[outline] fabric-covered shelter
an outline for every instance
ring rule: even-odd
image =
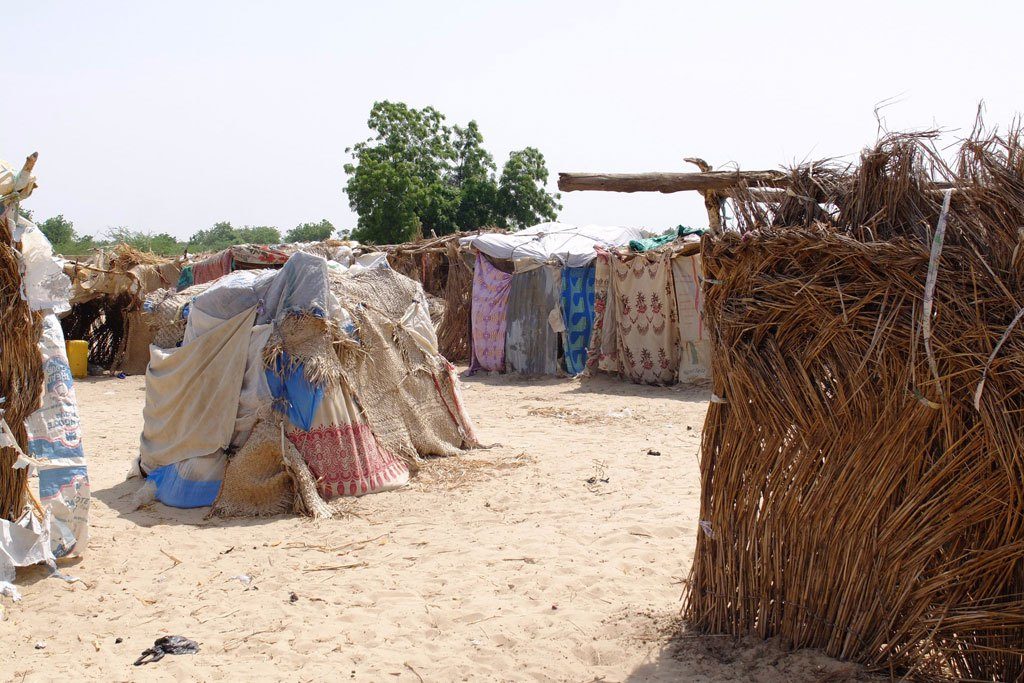
[[[473,361],[470,370],[504,371],[528,375],[551,374],[580,374],[584,371],[594,319],[594,261],[600,248],[610,249],[652,236],[649,231],[635,228],[592,226],[575,226],[558,223],[545,223],[513,233],[496,232],[460,238],[461,247],[477,255],[473,281],[470,335]]]
[[[404,486],[424,455],[453,455],[478,444],[462,402],[454,369],[439,353],[422,286],[389,269],[385,259],[349,267],[300,250],[292,254],[280,270],[238,270],[209,283],[150,300],[149,315],[167,319],[185,314],[180,346],[154,347],[147,380],[145,421],[137,470],[157,499],[182,508],[212,505],[214,514],[275,514],[293,509],[318,516],[331,514],[324,501],[339,495],[361,495]],[[216,390],[196,394],[199,385]]]
[[[599,250],[595,270],[595,303],[596,317],[587,360],[588,370],[617,374],[635,383],[657,385],[671,385],[677,382],[700,383],[710,380],[709,340],[703,325],[702,275],[699,243],[695,234],[680,238],[670,234],[654,240],[654,249],[641,251],[631,249]]]
[[[35,189],[34,165],[37,156],[32,154],[20,171],[0,160],[0,278],[5,282],[0,299],[3,323],[0,327],[0,588],[13,592],[7,584],[15,580],[15,567],[43,563],[56,572],[56,559],[84,553],[88,538],[89,483],[81,437],[77,403],[62,332],[56,315],[69,309],[70,284],[43,233],[20,213],[21,204]]]
[[[280,268],[287,262],[291,255],[300,251],[317,255],[339,263],[347,264],[361,253],[358,242],[331,239],[320,242],[294,243],[272,245],[250,244],[234,245],[212,254],[200,254],[182,269],[176,289],[185,289],[191,286],[209,283],[237,270]]]

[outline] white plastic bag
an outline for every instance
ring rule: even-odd
[[[18,225],[21,232],[22,254],[25,268],[24,285],[24,294],[31,310],[51,310],[58,315],[70,310],[69,299],[71,295],[71,281],[55,258],[49,241],[35,225],[19,216]]]

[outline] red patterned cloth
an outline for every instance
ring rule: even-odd
[[[658,385],[674,384],[678,377],[678,340],[679,330],[676,319],[676,303],[670,255],[667,251],[663,253],[651,252],[611,258],[612,286],[616,306],[615,315],[618,357],[621,374],[636,383]]]
[[[290,425],[286,435],[292,441],[316,478],[320,495],[326,499],[342,496],[356,496],[390,490],[406,485],[409,479],[409,469],[405,461],[385,450],[378,442],[367,423],[361,418],[359,410],[352,398],[342,386],[327,391],[315,414],[312,427],[308,432]]]
[[[195,285],[203,284],[217,279],[232,272],[233,266],[232,254],[230,249],[226,249],[218,253],[194,264],[193,269],[194,278],[193,283]]]

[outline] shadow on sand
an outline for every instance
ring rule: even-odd
[[[156,501],[137,508],[136,494],[146,480],[134,477],[107,488],[92,491],[93,497],[106,505],[120,517],[128,520],[142,528],[166,525],[176,525],[193,526],[198,528],[237,527],[246,527],[257,526],[287,519],[295,519],[294,515],[288,514],[269,517],[236,517],[230,518],[214,517],[206,518],[211,507],[204,507],[187,509],[170,507]]]
[[[752,637],[737,639],[727,635],[710,635],[690,633],[684,630],[661,644],[660,649],[652,653],[650,661],[638,667],[624,680],[630,683],[658,683],[672,681],[757,681],[763,683],[814,682],[819,683],[847,681],[876,681],[881,679],[866,672],[861,666],[833,659],[816,650],[787,651],[777,638],[765,641]]]

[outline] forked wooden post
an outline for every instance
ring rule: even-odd
[[[789,183],[789,175],[781,171],[713,171],[708,163],[701,158],[691,157],[684,160],[701,168],[700,173],[649,173],[627,174],[559,173],[558,187],[560,191],[568,192],[575,191],[648,192],[672,193],[687,191],[700,192],[704,197],[711,233],[722,231],[722,204],[731,191],[741,187],[752,188],[785,188]]]

